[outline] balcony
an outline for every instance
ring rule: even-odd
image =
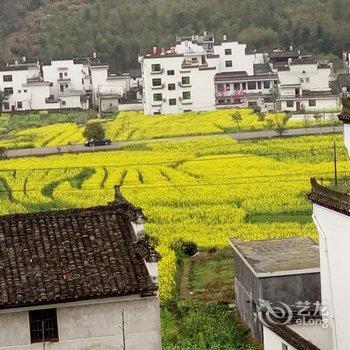
[[[60,77],[56,80],[59,82],[70,82],[71,80],[71,78],[67,77]]]
[[[180,96],[179,100],[182,105],[189,105],[193,104],[193,101],[190,99],[184,99],[181,97]]]
[[[159,85],[154,85],[150,87],[153,89],[163,89],[165,86],[165,84],[161,84]]]
[[[192,87],[192,84],[191,83],[187,84],[183,84],[182,82],[179,82],[178,85],[183,88],[188,88]]]
[[[165,103],[166,101],[166,99],[162,99],[164,100],[156,101],[152,101],[152,102],[151,106],[154,107],[158,107],[162,105],[164,101]]]
[[[160,74],[164,73],[164,68],[160,68],[160,70],[151,70],[150,74],[151,73],[153,75]]]

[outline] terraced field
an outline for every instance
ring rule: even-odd
[[[160,265],[161,279],[161,297],[164,302],[172,300],[174,294],[176,264],[173,246],[179,240],[195,241],[201,248],[226,247],[229,235],[252,239],[315,234],[310,218],[310,205],[305,197],[309,189],[309,177],[314,176],[329,178],[333,172],[332,146],[335,138],[339,148],[339,172],[350,171],[343,147],[342,136],[311,137],[238,143],[229,138],[211,139],[173,143],[163,142],[133,146],[120,151],[106,153],[65,155],[37,158],[2,160],[0,175],[0,214],[97,205],[109,203],[113,198],[115,184],[121,184],[124,195],[135,204],[143,208],[148,218],[147,231],[155,240],[163,259]]]

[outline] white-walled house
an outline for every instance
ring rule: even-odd
[[[330,87],[330,77],[332,72],[332,68],[331,64],[325,63],[320,63],[310,57],[304,58],[290,59],[287,65],[278,67],[279,89],[280,97],[278,101],[281,110],[294,112],[309,111],[337,111],[339,108],[339,96],[334,94]]]
[[[106,206],[90,208],[29,214],[19,214],[0,217],[0,253],[1,257],[0,272],[0,349],[27,350],[49,349],[56,350],[84,350],[88,349],[103,350],[113,349],[144,350],[161,350],[160,319],[157,274],[157,263],[159,256],[145,241],[143,225],[144,217],[140,209],[134,207],[117,192],[116,201]]]
[[[42,69],[43,79],[50,82],[50,93],[52,100],[60,100],[60,108],[64,109],[67,108],[72,108],[89,109],[89,100],[88,93],[91,89],[91,83],[89,73],[89,66],[82,60],[76,60],[72,59],[70,60],[53,60],[48,63],[42,63]]]
[[[144,91],[143,98],[145,115],[162,114],[176,114],[193,111],[216,110],[218,101],[216,94],[215,77],[218,73],[245,72],[250,76],[254,76],[254,64],[264,64],[264,54],[246,54],[246,44],[228,41],[225,35],[221,43],[216,43],[213,36],[204,32],[204,36],[196,36],[177,38],[176,45],[167,49],[160,49],[156,47],[146,52],[144,56],[139,57],[143,77]],[[257,85],[256,90],[262,93],[263,91]]]

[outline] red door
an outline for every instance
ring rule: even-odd
[[[296,102],[296,108],[297,112],[300,112],[301,110],[301,104],[298,100],[298,102]]]

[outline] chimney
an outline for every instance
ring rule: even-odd
[[[207,36],[207,31],[204,31],[203,35],[206,36]]]
[[[26,63],[26,57],[24,55],[22,58],[23,63]]]
[[[288,58],[288,66],[290,66],[292,62],[292,58]]]
[[[295,50],[294,49],[293,45],[290,45],[290,49],[289,47],[290,51],[291,51]]]
[[[225,33],[223,36],[223,42],[227,41],[227,36]]]
[[[195,35],[192,35],[191,38],[192,42],[195,41]]]
[[[17,66],[18,66],[19,63],[17,59],[16,59],[14,63],[16,67]]]
[[[155,47],[157,46],[153,47],[153,54],[156,55],[157,53],[157,47]]]
[[[93,51],[93,59],[97,59],[97,52],[95,51]]]

